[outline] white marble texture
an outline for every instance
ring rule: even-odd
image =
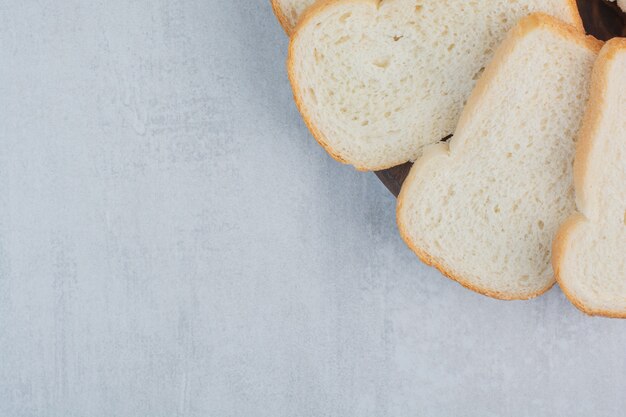
[[[266,0],[2,0],[0,7],[0,417],[39,416],[139,417],[180,416],[250,417],[447,416],[626,416],[626,321],[587,318],[572,307],[557,288],[532,302],[499,302],[473,294],[421,264],[403,244],[395,228],[393,198],[373,175],[358,173],[331,160],[309,136],[293,104],[284,66],[287,41]]]

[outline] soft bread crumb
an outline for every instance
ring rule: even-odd
[[[582,31],[582,26],[574,0],[480,0],[466,1],[366,0],[322,1],[305,14],[291,40],[288,67],[296,103],[315,138],[336,158],[363,170],[377,170],[397,165],[419,157],[424,146],[438,141],[452,133],[463,107],[483,69],[493,56],[494,51],[509,29],[522,17],[540,10],[575,25]]]
[[[600,44],[548,16],[533,15],[522,20],[502,45],[473,92],[450,145],[438,145],[417,161],[405,183],[398,201],[398,225],[404,240],[418,255],[470,289],[499,299],[528,299],[547,291],[554,283],[554,275],[550,264],[552,239],[558,227],[575,210],[572,167],[576,137],[588,95],[591,70]]]

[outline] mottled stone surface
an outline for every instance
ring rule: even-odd
[[[498,302],[471,293],[421,264],[397,237],[392,196],[372,174],[360,174],[331,160],[308,134],[294,106],[284,67],[287,39],[263,0],[3,0],[0,5],[0,416],[170,417],[175,416],[256,417],[445,416],[623,416],[626,409],[626,322],[584,317],[556,289],[532,302]]]

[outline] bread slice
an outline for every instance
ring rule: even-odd
[[[307,8],[315,3],[315,0],[270,0],[275,14],[286,33],[290,35],[293,31],[301,16]]]
[[[626,38],[610,40],[602,50],[594,69],[591,96],[577,148],[574,169],[576,197],[579,213],[574,215],[561,228],[554,244],[553,265],[560,285],[567,297],[580,309],[588,314],[626,318]]]
[[[423,146],[437,142],[452,133],[468,96],[496,47],[519,19],[533,11],[543,11],[583,29],[574,0],[467,0],[446,1],[424,0],[321,0],[305,13],[291,39],[288,68],[296,102],[311,132],[332,156],[361,170],[379,170],[413,160],[420,155]]]
[[[412,169],[402,189],[397,205],[397,220],[402,237],[424,262],[437,267],[446,275],[472,290],[498,299],[528,299],[542,294],[554,285],[554,276],[551,266],[551,243],[557,228],[574,210],[572,171],[576,134],[580,126],[588,94],[592,66],[602,43],[546,15],[534,14],[521,20],[500,47],[469,99],[454,136],[448,144],[437,144],[428,148]]]

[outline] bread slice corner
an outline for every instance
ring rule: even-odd
[[[272,8],[276,17],[286,33],[289,37],[293,33],[301,17],[309,7],[315,3],[315,0],[271,0]],[[324,1],[326,0],[319,0]]]

